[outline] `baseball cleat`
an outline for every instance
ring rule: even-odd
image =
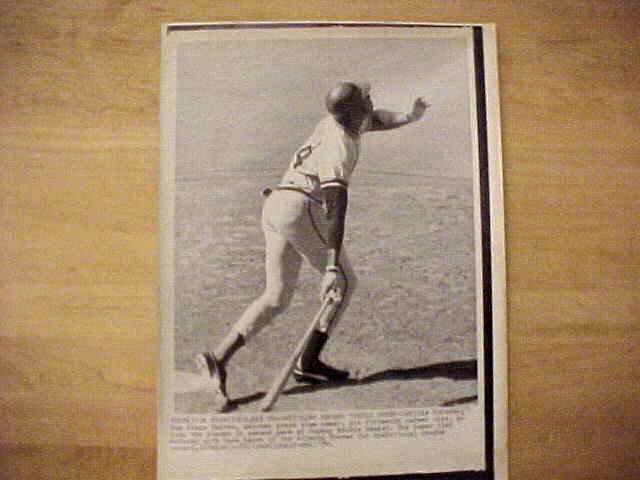
[[[340,370],[332,367],[317,359],[310,368],[303,369],[299,363],[293,370],[294,379],[299,383],[319,384],[324,383],[338,383],[348,381],[350,374],[348,371]]]
[[[230,401],[227,395],[226,388],[226,371],[224,368],[212,353],[204,352],[195,356],[195,362],[199,372],[202,377],[207,379],[209,390],[213,395],[214,405],[215,412],[225,412],[230,406]]]

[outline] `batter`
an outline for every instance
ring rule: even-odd
[[[394,129],[419,120],[429,106],[423,98],[416,98],[411,113],[401,113],[373,108],[368,84],[342,82],[330,90],[325,99],[328,115],[319,122],[311,136],[296,150],[280,184],[272,191],[267,191],[263,209],[262,224],[265,240],[265,254],[266,286],[264,291],[244,312],[214,351],[197,354],[196,363],[199,370],[209,381],[216,411],[225,411],[231,406],[226,389],[226,366],[234,354],[256,333],[287,308],[292,298],[302,262],[306,261],[321,274],[320,299],[334,289],[341,300],[335,314],[314,330],[293,372],[296,381],[307,383],[342,382],[349,378],[349,372],[337,369],[320,360],[320,355],[332,330],[348,306],[357,285],[357,278],[343,245],[349,181],[359,159],[362,135],[366,132]]]

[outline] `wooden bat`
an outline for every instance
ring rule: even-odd
[[[339,297],[337,292],[334,290],[328,293],[309,327],[275,380],[271,387],[262,401],[260,407],[261,411],[265,412],[270,410],[277,400],[294,368],[296,362],[303,351],[311,335],[318,325],[327,317],[331,315],[339,302]]]

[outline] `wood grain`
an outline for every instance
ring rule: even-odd
[[[159,154],[158,108],[161,23],[175,21],[326,19],[497,23],[499,42],[505,176],[510,355],[511,477],[519,479],[630,479],[639,477],[640,414],[637,405],[640,394],[640,174],[639,115],[640,9],[634,1],[539,1],[521,2],[405,1],[213,2],[170,2],[161,6],[149,1],[92,0],[85,2],[7,1],[0,5],[0,351],[0,477],[5,478],[154,478],[156,310],[156,189]]]

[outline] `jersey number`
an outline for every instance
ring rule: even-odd
[[[304,160],[310,156],[313,150],[312,145],[307,145],[299,149],[292,164],[292,168],[294,169],[300,166],[304,161]]]

